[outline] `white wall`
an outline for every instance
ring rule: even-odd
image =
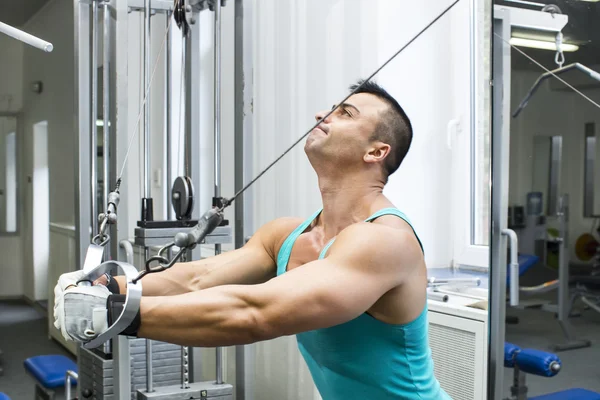
[[[24,44],[4,34],[0,34],[0,80],[0,112],[19,112],[22,108],[23,64]],[[23,181],[19,179],[18,184],[19,196],[18,200],[20,204],[18,205],[19,219],[18,224],[19,236],[0,236],[0,253],[4,255],[0,263],[0,276],[4,277],[0,281],[0,297],[14,297],[23,295],[23,273],[22,269],[23,259],[21,248],[21,239],[23,224],[23,210],[21,206]],[[23,139],[20,134],[17,141],[19,157],[22,153],[22,147]],[[20,164],[17,173],[19,178],[23,176]],[[0,160],[5,156],[0,155]]]
[[[4,195],[0,196],[0,250],[5,255],[0,262],[0,275],[4,277],[0,281],[0,297],[12,297],[22,295],[23,278],[21,270],[18,266],[22,264],[22,255],[20,250],[21,242],[19,234],[11,233],[5,236],[7,217],[7,203],[8,187],[6,179],[6,143],[7,135],[13,132],[17,132],[17,122],[15,118],[0,117],[0,189],[4,190]],[[17,218],[20,216],[22,209],[17,205]],[[17,204],[20,198],[17,192]],[[17,143],[21,137],[17,135]],[[17,190],[21,189],[17,186]]]
[[[447,4],[441,1],[435,5],[398,1],[358,1],[350,3],[335,0],[299,2],[262,2],[255,7],[254,128],[254,174],[258,173],[310,127],[317,111],[328,108],[347,94],[348,85],[369,75],[438,14]],[[458,117],[468,122],[468,60],[468,2],[463,2],[437,23],[382,71],[375,79],[385,87],[406,110],[414,125],[414,137],[411,150],[398,172],[391,177],[385,192],[400,209],[405,211],[414,224],[425,245],[428,267],[449,265],[452,255],[452,243],[450,238],[452,207],[448,198],[452,190],[451,178],[452,154],[447,145],[447,123]],[[274,218],[287,215],[306,217],[321,205],[316,176],[308,163],[301,143],[275,167],[261,178],[254,187],[254,229]]]
[[[450,2],[368,1],[311,0],[304,2],[261,1],[253,2],[254,21],[253,130],[253,173],[257,174],[310,127],[318,110],[328,109],[348,93],[347,86],[368,76],[445,8]],[[453,234],[457,224],[466,224],[467,220],[456,216],[455,207],[470,199],[452,192],[465,189],[464,182],[468,180],[468,152],[469,124],[469,2],[463,1],[389,64],[375,79],[386,88],[406,110],[414,126],[413,146],[402,166],[391,178],[384,192],[412,221],[424,244],[428,267],[448,266],[453,255]],[[301,143],[254,185],[254,229],[274,218],[290,215],[305,217],[322,205],[316,177],[307,160]],[[256,398],[301,399],[319,399],[304,363],[299,357],[294,337],[286,337],[253,345],[256,355],[253,384]],[[452,150],[448,147],[447,126],[452,119],[461,121],[463,128],[452,143]],[[466,165],[462,176],[454,170],[461,163]]]
[[[0,34],[0,49],[2,56],[0,59],[0,112],[13,112],[21,110],[22,104],[22,95],[23,57],[24,45],[20,42],[4,34]]]
[[[36,221],[32,220],[33,210],[33,196],[32,185],[28,178],[33,176],[33,125],[42,121],[48,121],[48,156],[50,191],[50,222],[73,224],[75,220],[75,174],[74,161],[76,132],[74,128],[74,57],[73,2],[68,0],[52,0],[24,25],[24,30],[53,43],[55,49],[50,54],[26,45],[23,54],[23,83],[24,147],[21,167],[27,179],[22,182],[24,186],[24,197],[22,203],[26,209],[23,221],[23,264],[15,266],[24,270],[24,295],[31,299],[35,298],[34,291],[32,233],[36,227]],[[43,91],[40,95],[28,89],[33,81],[42,81]]]
[[[569,225],[569,245],[572,259],[576,261],[574,250],[575,242],[580,235],[591,231],[593,220],[583,217],[584,151],[584,127],[587,122],[596,122],[596,136],[600,141],[600,118],[597,108],[574,92],[552,90],[546,81],[538,90],[527,106],[518,117],[511,120],[510,176],[509,199],[511,205],[526,205],[526,195],[536,187],[533,181],[534,150],[533,152],[534,136],[552,136],[559,135],[563,137],[561,193],[568,193],[570,206]],[[511,105],[514,111],[540,74],[536,72],[524,71],[512,71]],[[584,90],[584,93],[596,102],[600,102],[600,89]],[[543,200],[546,205],[547,196]]]

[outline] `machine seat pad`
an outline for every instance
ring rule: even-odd
[[[25,369],[46,389],[52,389],[64,386],[66,378],[66,371],[69,370],[77,372],[77,364],[67,357],[62,355],[41,355],[28,358],[24,362]],[[74,386],[77,382],[73,379],[71,381]]]
[[[10,398],[5,393],[1,393],[0,391],[0,400],[10,400]]]
[[[520,351],[521,349],[517,346],[513,344],[506,342],[505,341],[504,350],[504,366],[508,368],[513,368],[514,366],[516,353]]]
[[[562,364],[558,356],[554,354],[534,349],[523,349],[516,354],[516,363],[519,367],[524,372],[541,376],[551,377],[557,374],[559,371],[553,371],[551,367],[554,363]]]
[[[600,400],[600,393],[593,392],[585,389],[578,388],[570,389],[554,393],[535,397],[530,397],[530,400]]]

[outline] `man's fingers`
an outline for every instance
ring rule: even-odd
[[[107,286],[108,282],[108,280],[105,274],[103,274],[103,275],[94,281],[93,283],[94,287],[96,285],[100,285]]]

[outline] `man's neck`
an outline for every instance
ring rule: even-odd
[[[367,181],[363,178],[355,176],[346,176],[342,178],[331,179],[319,178],[319,184],[322,197],[323,211],[320,217],[319,224],[323,227],[324,239],[327,241],[335,236],[341,231],[350,225],[357,222],[362,222],[371,215],[374,203],[379,202],[388,202],[382,194],[384,183],[371,180]]]

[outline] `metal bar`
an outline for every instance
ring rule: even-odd
[[[146,390],[149,394],[154,391],[153,376],[153,343],[151,339],[145,339],[146,345]],[[144,250],[144,264],[148,260],[150,255],[150,251],[147,246]]]
[[[596,170],[595,171],[596,157],[596,152],[597,140],[595,134],[595,123],[585,123],[585,138],[584,149],[585,153],[584,162],[584,217],[594,217],[594,186]]]
[[[91,135],[90,158],[91,180],[90,184],[91,192],[91,220],[92,234],[95,235],[98,233],[98,191],[98,179],[97,152],[98,136],[97,132],[98,108],[98,20],[98,2],[94,0],[91,5],[92,9],[92,36],[91,73],[92,77],[91,92],[91,119],[90,130]]]
[[[65,388],[65,399],[68,400],[72,400],[71,391],[71,380],[72,378],[76,380],[78,379],[78,375],[76,372],[69,370],[66,371]]]
[[[528,1],[522,0],[505,0],[505,1],[522,4],[527,5],[534,6],[538,7],[543,8],[546,4]]]
[[[195,153],[195,157],[185,158],[189,164],[189,174],[195,190],[195,204],[192,214],[192,219],[198,219],[207,208],[205,202],[207,193],[203,191],[201,185],[204,181],[207,168],[201,168],[201,162],[204,162],[204,152],[211,147],[204,144],[208,131],[201,125],[208,119],[202,112],[201,104],[202,100],[201,96],[205,95],[206,91],[201,90],[205,81],[206,69],[199,69],[201,62],[201,28],[205,29],[210,26],[198,22],[192,25],[182,45],[185,52],[184,69],[185,80],[183,88],[185,92],[185,103],[181,106],[185,108],[185,133],[186,143],[189,143],[184,150],[186,155]],[[190,366],[190,374],[193,382],[199,382],[202,378],[202,365],[199,348],[192,348]],[[201,246],[196,246],[192,251],[188,252],[188,260],[198,260],[201,256]],[[198,20],[202,19],[201,15]]]
[[[548,209],[548,215],[556,215],[559,211],[558,205],[560,194],[559,195],[560,188],[562,161],[562,136],[553,136],[551,140],[550,167],[549,182]]]
[[[516,234],[513,230],[509,229],[503,229],[502,234],[508,237],[510,242],[510,306],[517,306],[519,303],[519,280],[518,243],[518,238]]]
[[[103,7],[104,13],[103,42],[103,78],[102,82],[103,94],[103,196],[104,212],[107,213],[110,178],[110,87],[110,53],[111,49],[110,36],[110,12],[108,2],[105,2]],[[105,259],[111,259],[110,250],[110,246],[107,246],[105,253]]]
[[[147,388],[146,392],[150,393],[154,391],[153,376],[153,347],[152,340],[148,339],[146,341],[146,356],[147,366],[146,370]]]
[[[559,254],[558,281],[559,279],[558,296],[558,319],[561,324],[567,321],[569,312],[568,308],[569,302],[569,270],[567,248],[567,243],[568,239],[567,235],[568,223],[568,196],[565,194],[560,196],[557,206],[557,214],[559,222],[559,236],[558,240]],[[572,338],[570,329],[563,329],[569,342]]]
[[[150,80],[150,75],[149,71],[150,65],[150,40],[151,32],[150,21],[151,15],[150,0],[145,0],[144,17],[144,58],[143,65],[144,87],[148,94],[144,109],[144,140],[143,156],[144,164],[143,179],[144,197],[147,199],[151,198],[150,165],[150,106],[151,100],[149,84]]]
[[[113,1],[109,6],[113,20],[110,25],[110,62],[109,67],[112,84],[111,115],[113,115],[110,132],[111,153],[110,162],[110,169],[115,172],[120,168],[128,146],[130,135],[128,120],[129,102],[128,70],[129,48],[126,44],[129,36],[129,12],[126,1]],[[114,398],[123,399],[131,398],[133,374],[132,372],[130,340],[124,336],[119,336],[111,340],[112,346],[113,368],[113,388]],[[132,249],[129,242],[129,234],[133,229],[130,225],[127,205],[119,209],[119,216],[118,229],[113,225],[112,230],[112,238],[111,243],[113,258],[121,260],[127,260],[131,264]],[[116,174],[110,174],[110,187],[114,187],[117,178]],[[124,191],[122,205],[126,202],[127,195]],[[132,165],[132,169],[137,171],[138,167]],[[126,167],[125,171],[132,171]],[[122,247],[118,246],[122,242]]]
[[[221,0],[215,0],[214,39],[214,174],[215,172],[214,181],[215,197],[221,197],[221,92]],[[216,347],[216,384],[223,384],[223,352],[221,347]],[[215,244],[215,255],[221,254],[221,244]]]
[[[215,197],[221,197],[221,192],[221,123],[220,119],[221,113],[221,30],[221,7],[220,0],[215,0],[214,41],[214,163],[214,173]]]
[[[252,7],[251,1],[243,0],[235,0],[234,44],[235,110],[234,146],[235,156],[235,192],[241,190],[252,178],[252,135],[253,111],[252,107],[253,85]],[[236,369],[235,394],[237,400],[253,400],[254,396],[253,382],[254,364],[254,345],[236,346]],[[252,188],[237,199],[234,204],[235,210],[235,248],[242,248],[246,242],[246,235],[252,233]]]
[[[125,251],[126,257],[126,262],[132,265],[133,265],[134,261],[134,254],[133,247],[130,241],[125,239],[120,241],[119,242],[119,246]]]
[[[167,34],[166,45],[165,68],[165,91],[166,95],[165,100],[165,123],[166,127],[165,131],[166,139],[166,189],[165,187],[167,211],[166,214],[166,219],[171,220],[173,216],[172,201],[170,193],[170,189],[173,181],[172,176],[172,120],[172,85],[171,78],[172,56],[172,31],[169,24],[172,14],[169,10],[166,16],[166,26],[170,28]]]
[[[51,52],[53,49],[53,45],[50,43],[18,29],[11,26],[5,23],[0,22],[0,32],[12,37],[22,42],[37,48],[46,52]]]
[[[178,138],[179,141],[183,140],[184,165],[184,176],[190,176],[193,174],[190,170],[191,166],[190,165],[192,158],[192,130],[188,129],[190,125],[190,117],[188,113],[192,112],[190,104],[190,97],[192,93],[188,91],[187,85],[191,82],[190,70],[191,66],[188,59],[188,51],[191,50],[189,41],[187,35],[182,35],[182,53],[183,75],[181,78],[184,81],[179,85],[181,90],[185,91],[182,96],[181,92],[179,97],[183,103],[179,107],[185,109],[183,121],[179,117],[179,123],[184,125],[182,129],[180,125],[180,131],[184,131],[184,135],[183,139],[179,135]],[[197,188],[196,184],[194,181],[194,187]],[[178,165],[179,163],[179,156],[178,158]]]
[[[509,46],[504,44],[502,39],[509,41],[511,30],[509,14],[503,10],[494,12],[493,31],[503,39],[493,36],[493,94],[492,121],[493,125],[492,146],[492,184],[491,189],[492,199],[492,225],[491,258],[489,306],[489,344],[488,393],[487,398],[491,400],[499,400],[503,398],[504,372],[505,313],[506,303],[506,247],[505,240],[501,232],[507,228],[508,192],[510,136],[510,87],[511,71],[511,50]]]
[[[90,22],[91,12],[89,4],[83,4],[78,0],[73,0],[74,12],[74,58],[75,62],[74,71],[75,78],[74,91],[74,96],[76,100],[76,130],[77,150],[75,154],[75,164],[77,168],[75,197],[76,217],[76,265],[83,266],[87,247],[90,243],[91,213],[91,201],[89,188],[90,180],[90,162],[89,158],[90,140],[89,130],[91,125],[91,117],[90,112],[91,108],[89,92],[91,82],[90,67],[91,52],[89,43],[90,33]]]
[[[470,136],[471,136],[469,152],[471,161],[477,158],[476,146],[477,130],[477,118],[478,114],[477,109],[476,95],[477,89],[477,64],[476,60],[477,54],[477,43],[478,43],[476,30],[477,28],[477,0],[470,0],[470,27],[469,31],[470,41],[470,54],[469,56],[470,70]],[[477,219],[474,217],[476,205],[476,188],[475,184],[476,180],[476,168],[475,163],[472,163],[469,174],[471,188],[470,193],[470,204],[471,204],[469,216],[470,224],[470,233],[469,244],[475,244],[476,223]]]
[[[152,10],[157,11],[170,12],[172,9],[174,4],[173,0],[152,0]],[[142,10],[145,7],[144,2],[146,0],[127,0],[127,6],[132,9]]]

